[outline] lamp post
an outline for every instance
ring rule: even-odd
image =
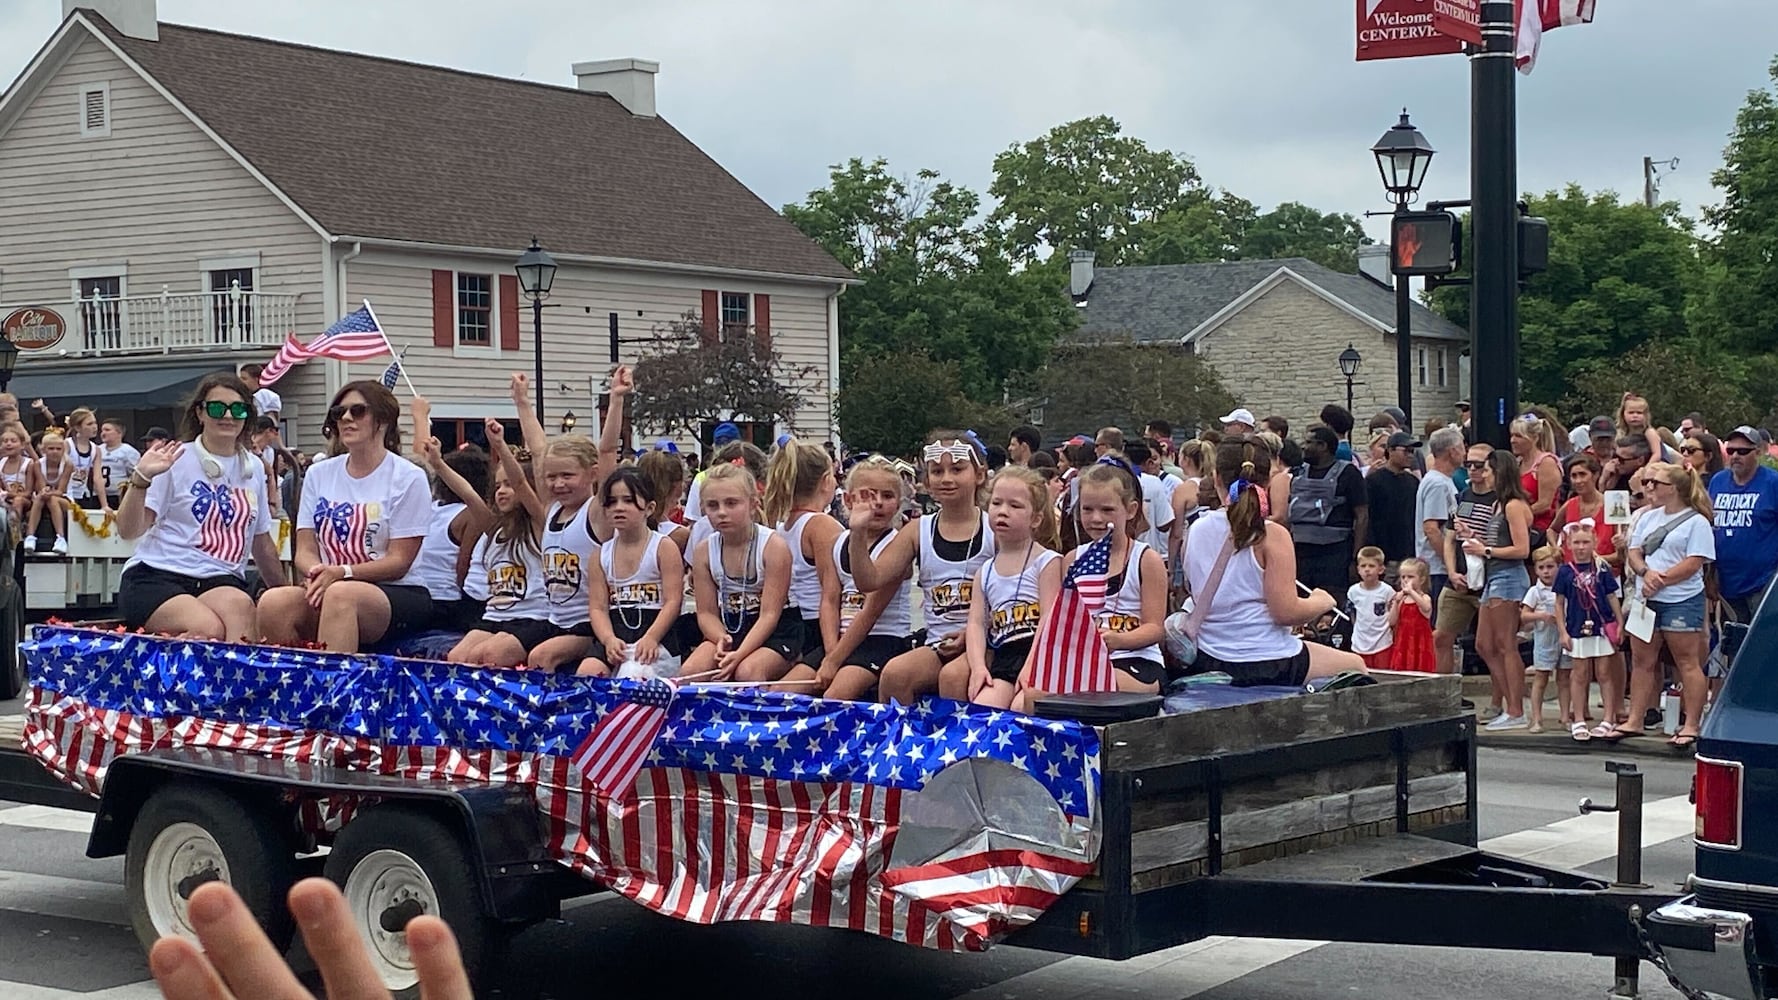
[[[1387,130],[1372,148],[1384,186],[1395,205],[1396,214],[1405,213],[1416,199],[1435,151],[1424,136],[1410,123],[1408,111],[1404,108],[1397,124]],[[1397,381],[1398,405],[1405,415],[1408,426],[1412,426],[1411,296],[1407,277],[1392,273],[1396,299]],[[1391,247],[1392,260],[1397,248]]]
[[[557,268],[555,261],[541,247],[535,236],[530,247],[520,256],[515,265],[518,281],[524,294],[532,302],[534,325],[534,399],[537,419],[541,424],[544,418],[542,320],[544,300],[548,298]]]
[[[1348,347],[1340,353],[1337,360],[1340,370],[1346,381],[1346,406],[1348,413],[1352,412],[1354,397],[1354,380],[1358,372],[1362,360],[1360,354],[1350,342]],[[1350,429],[1346,435],[1349,442],[1351,437]]]
[[[561,420],[560,427],[561,434],[567,434],[573,431],[577,424],[577,418],[573,411],[571,410],[565,412]]]
[[[14,373],[19,353],[19,349],[9,336],[0,335],[0,392],[5,392]]]

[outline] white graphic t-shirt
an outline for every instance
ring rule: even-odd
[[[432,507],[426,474],[418,466],[391,452],[375,470],[361,479],[347,475],[346,454],[315,462],[304,480],[296,528],[313,531],[323,565],[355,565],[384,557],[392,539],[421,538],[427,533]],[[409,573],[389,585],[423,585],[410,568]],[[263,474],[263,464],[255,462]]]
[[[154,478],[145,495],[145,506],[155,517],[154,523],[139,540],[126,568],[138,564],[200,580],[226,575],[243,578],[254,538],[271,530],[264,466],[250,455],[210,458],[208,471],[204,454],[198,447],[189,444],[170,469]]]
[[[114,448],[102,448],[100,463],[101,485],[108,496],[116,498],[130,473],[140,461],[140,451],[126,443],[121,443]]]

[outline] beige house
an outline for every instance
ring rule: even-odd
[[[584,431],[610,363],[612,332],[631,342],[692,311],[719,337],[738,330],[767,339],[802,376],[805,405],[791,427],[753,427],[762,441],[785,429],[829,438],[838,353],[837,297],[853,276],[655,112],[655,63],[625,59],[574,65],[574,87],[518,81],[157,22],[154,0],[64,0],[64,22],[0,100],[0,321],[22,350],[12,388],[24,399],[42,395],[60,412],[79,404],[132,419],[132,434],[168,419],[198,377],[218,368],[267,359],[292,331],[305,341],[368,298],[418,390],[429,397],[444,441],[478,437],[482,418],[511,415],[507,373],[533,371],[532,318],[512,266],[534,236],[561,264],[543,321],[545,423],[553,429],[572,411]],[[309,361],[276,384],[298,441],[314,446],[328,395],[350,379],[378,377],[390,359],[352,363]],[[634,361],[637,344],[624,343],[621,358]]]
[[[1098,268],[1087,258],[1075,259],[1071,287],[1081,315],[1080,335],[1124,335],[1144,343],[1179,346],[1209,360],[1239,404],[1260,417],[1277,413],[1288,418],[1293,437],[1313,422],[1326,403],[1346,404],[1346,385],[1337,358],[1351,344],[1363,359],[1352,390],[1359,432],[1380,408],[1396,403],[1395,303],[1387,272],[1388,247],[1361,247],[1361,274],[1342,274],[1303,258],[1201,264]],[[1467,393],[1469,336],[1466,331],[1416,302],[1411,313],[1415,432],[1432,416],[1454,417],[1454,404]]]

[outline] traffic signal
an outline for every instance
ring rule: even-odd
[[[1461,237],[1460,223],[1454,214],[1442,211],[1401,213],[1392,216],[1391,239],[1391,272],[1398,276],[1441,276],[1453,272],[1459,264]]]
[[[1550,233],[1547,219],[1522,214],[1517,221],[1518,259],[1521,279],[1547,270],[1549,266]]]

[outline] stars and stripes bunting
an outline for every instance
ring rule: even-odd
[[[689,921],[760,920],[861,930],[927,948],[975,950],[1028,923],[1091,871],[1097,853],[1098,740],[1092,727],[934,699],[903,707],[820,700],[773,690],[743,690],[480,669],[396,658],[177,640],[59,626],[39,626],[21,649],[31,675],[25,742],[28,751],[62,779],[95,795],[120,755],[195,747],[349,769],[410,780],[518,787],[533,796],[548,849],[559,863],[659,912]],[[333,831],[352,820],[351,804],[326,799],[303,809],[298,819],[310,832]],[[1031,817],[1030,829],[990,818],[976,831],[925,827],[939,816]]]
[[[1057,600],[1041,621],[1033,652],[1030,688],[1054,694],[1116,690],[1116,680],[1108,649],[1099,631],[1094,617],[1105,606],[1112,534],[1108,534],[1082,550],[1065,576]]]

